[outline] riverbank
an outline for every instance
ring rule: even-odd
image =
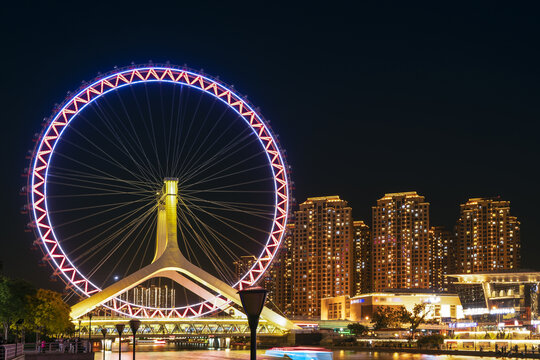
[[[434,349],[410,348],[379,347],[365,347],[348,346],[344,347],[333,347],[332,350],[345,350],[363,352],[369,352],[373,353],[377,352],[392,353],[411,353],[415,354],[438,355],[470,356],[481,357],[513,358],[540,359],[540,354],[536,352],[534,354],[529,352],[524,354],[523,352],[502,354],[501,352],[489,351],[454,350]]]

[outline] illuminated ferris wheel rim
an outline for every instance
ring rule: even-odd
[[[274,211],[271,231],[262,252],[249,270],[233,287],[240,289],[255,283],[266,271],[278,249],[285,232],[289,207],[289,186],[287,168],[282,152],[268,125],[246,100],[220,81],[191,70],[165,65],[149,65],[139,66],[135,65],[130,67],[116,70],[97,78],[88,85],[81,87],[75,95],[69,96],[60,108],[54,112],[38,139],[34,153],[29,178],[29,188],[31,211],[41,246],[46,254],[46,258],[55,270],[55,274],[59,275],[82,294],[89,296],[101,290],[74,266],[63,250],[54,231],[54,227],[51,221],[47,201],[47,177],[50,163],[54,154],[55,147],[67,126],[86,106],[109,92],[124,87],[142,83],[170,83],[197,89],[219,100],[240,116],[251,129],[264,150],[273,177],[274,193]],[[197,304],[162,310],[173,310],[173,317],[200,316],[218,309],[215,303],[204,301]],[[129,305],[141,307],[116,298],[119,307],[112,310],[130,316],[134,315]],[[156,311],[161,309],[147,308]]]

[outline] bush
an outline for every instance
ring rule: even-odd
[[[437,347],[437,348],[444,343],[444,336],[438,334],[434,334],[432,335],[428,335],[419,337],[417,341],[417,345],[420,347]]]

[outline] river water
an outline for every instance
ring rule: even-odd
[[[155,349],[157,351],[142,351],[136,353],[136,360],[143,360],[171,359],[192,360],[217,360],[221,359],[240,360],[249,360],[249,350],[186,350],[172,351]],[[335,350],[333,356],[333,360],[395,360],[399,359],[412,360],[464,360],[472,358],[466,356],[413,354],[406,353],[374,352],[361,352],[345,350]],[[118,360],[118,353],[107,351],[105,354],[105,360]],[[278,358],[269,357],[264,355],[264,349],[258,352],[258,359],[263,360],[277,360]],[[132,360],[132,352],[126,352],[122,354],[122,360]],[[95,360],[103,360],[103,352],[95,352]],[[482,360],[494,360],[497,358],[491,357],[483,357]]]

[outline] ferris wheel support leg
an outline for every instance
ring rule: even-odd
[[[215,305],[219,307],[223,310],[229,308],[233,310],[235,315],[245,315],[239,311],[235,308],[231,306],[228,302],[222,299],[211,293],[202,287],[176,271],[167,271],[160,274],[160,275],[168,278],[183,286],[195,294],[206,300],[215,299]]]
[[[238,290],[234,288],[200,268],[191,263],[184,258],[182,262],[182,266],[174,269],[192,278],[196,281],[217,292],[238,305],[242,306],[240,298],[238,294]],[[261,313],[261,317],[266,320],[281,328],[292,329],[298,329],[298,326],[288,319],[271,310],[265,306]]]
[[[112,299],[122,293],[151,278],[158,276],[158,274],[164,270],[158,263],[153,263],[122,279],[110,286],[72,306],[70,315],[74,320],[84,315],[100,305]]]

